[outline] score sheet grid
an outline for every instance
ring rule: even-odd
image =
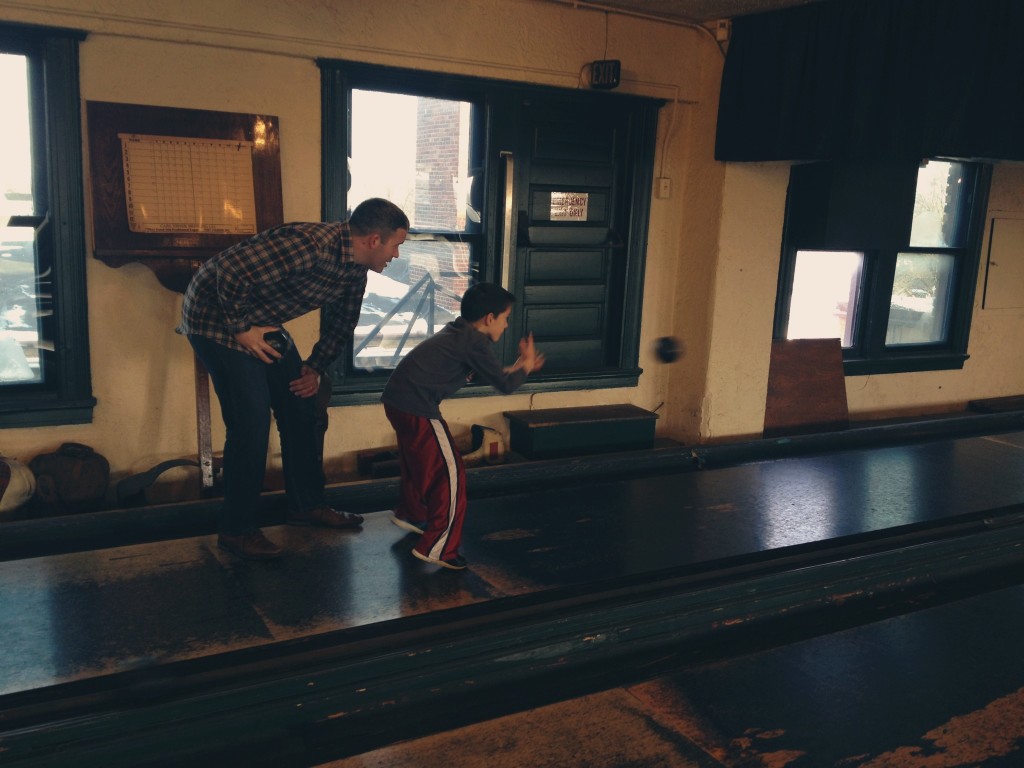
[[[248,141],[156,136],[136,134],[118,134],[121,142],[128,220],[130,231],[146,233],[185,233],[247,235],[257,233],[252,162],[253,143]]]

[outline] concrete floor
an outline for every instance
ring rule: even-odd
[[[1013,587],[729,660],[695,667],[648,682],[581,697],[391,746],[327,764],[322,768],[626,768],[1005,768],[1024,764],[1024,656],[1018,652],[1024,641],[1024,587]]]

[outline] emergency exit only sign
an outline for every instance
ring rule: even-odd
[[[551,221],[587,221],[588,213],[589,193],[581,192],[564,192],[552,191],[550,197],[550,210],[549,217]]]

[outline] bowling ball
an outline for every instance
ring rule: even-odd
[[[681,357],[683,352],[683,346],[681,341],[675,337],[668,336],[657,339],[655,349],[658,359],[663,363],[673,363]]]

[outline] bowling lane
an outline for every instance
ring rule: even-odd
[[[464,552],[476,569],[505,592],[518,593],[682,567],[715,568],[727,559],[775,553],[817,545],[927,529],[957,518],[977,517],[1024,502],[1024,449],[1024,435],[1017,434],[1004,441],[974,438],[762,462],[715,470],[668,475],[621,482],[568,486],[537,493],[526,492],[470,505]]]
[[[276,563],[241,562],[217,549],[212,535],[0,563],[0,629],[6,650],[0,659],[0,693],[6,694],[136,668],[335,632],[339,643],[349,637],[386,634],[396,622],[434,612],[565,587],[577,588],[679,568],[711,571],[731,559],[765,556],[935,525],[964,517],[979,516],[1024,501],[1024,454],[1020,435],[955,440],[756,463],[722,469],[559,487],[471,501],[464,536],[464,552],[472,567],[467,573],[439,572],[408,555],[415,539],[391,524],[387,510],[369,514],[363,531],[348,532],[272,527],[267,533],[286,547],[290,555]]]

